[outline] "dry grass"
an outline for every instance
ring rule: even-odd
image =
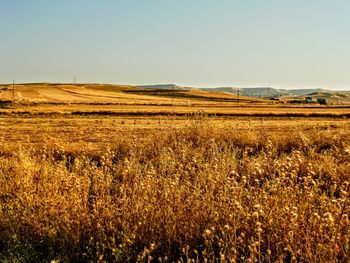
[[[95,119],[78,118],[71,120],[58,119],[57,123],[66,121],[65,129],[58,130],[45,119],[38,125],[40,119],[22,118],[0,120],[19,137],[22,127],[29,128],[21,134],[27,134],[30,126],[34,132],[24,140],[12,141],[6,140],[7,132],[2,131],[0,146],[0,262],[49,262],[53,260],[64,262],[145,262],[149,261],[164,262],[223,262],[227,261],[254,262],[298,261],[315,262],[347,262],[350,257],[350,207],[349,198],[350,176],[350,134],[347,121],[341,122],[338,126],[334,124],[312,125],[306,119],[293,129],[279,131],[270,129],[260,120],[256,120],[255,126],[247,119],[247,127],[223,125],[199,117],[186,127],[179,126],[160,129],[155,127],[136,132],[130,127],[124,132],[101,136],[101,142],[87,143],[86,138],[100,134],[109,134],[124,122],[115,127],[110,125],[116,119],[106,120],[102,119],[95,132],[86,130]],[[71,143],[73,134],[80,134],[79,127],[86,127],[80,142]],[[42,133],[51,135],[52,139],[35,141],[34,136],[40,137],[40,127],[45,127]]]
[[[129,98],[126,103],[103,103],[99,102],[93,103],[68,103],[60,102],[54,103],[32,102],[17,101],[12,103],[9,101],[0,102],[0,115],[19,114],[44,115],[55,114],[67,115],[71,114],[82,115],[118,115],[123,116],[128,115],[133,116],[162,115],[185,116],[189,115],[208,114],[218,116],[222,116],[235,117],[239,116],[258,117],[319,117],[332,118],[336,117],[341,118],[348,118],[350,114],[348,106],[297,106],[275,105],[265,105],[243,104],[219,102],[206,102],[203,104],[186,103],[180,104],[163,103],[162,101],[144,102],[140,104],[136,101]]]

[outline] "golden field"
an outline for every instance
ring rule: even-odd
[[[344,106],[295,107],[256,99],[243,98],[239,101],[225,94],[204,94],[188,98],[116,92],[115,87],[104,86],[95,88],[104,99],[96,98],[91,86],[88,91],[77,88],[69,101],[65,90],[57,96],[54,89],[14,90],[21,93],[21,98],[4,97],[0,111],[0,262],[301,262],[350,262],[350,129],[349,110]],[[38,93],[29,99],[25,91]],[[79,102],[76,93],[85,98]]]

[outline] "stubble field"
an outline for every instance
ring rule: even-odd
[[[0,261],[7,262],[185,262],[295,262],[348,262],[350,257],[350,128],[347,108],[331,107],[287,107],[283,105],[249,103],[238,105],[231,101],[204,101],[202,96],[184,104],[182,98],[171,99],[171,105],[142,105],[129,98],[128,106],[116,101],[99,104],[95,102],[38,102],[17,100],[4,104],[0,112]]]

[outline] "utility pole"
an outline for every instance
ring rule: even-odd
[[[337,104],[339,104],[339,93],[337,91],[336,96],[337,100]]]
[[[237,90],[237,102],[239,102],[239,100],[240,90]]]
[[[14,100],[15,96],[15,80],[13,80],[12,91],[12,97]]]

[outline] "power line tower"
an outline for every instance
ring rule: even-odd
[[[240,90],[237,90],[237,102],[239,102]]]

